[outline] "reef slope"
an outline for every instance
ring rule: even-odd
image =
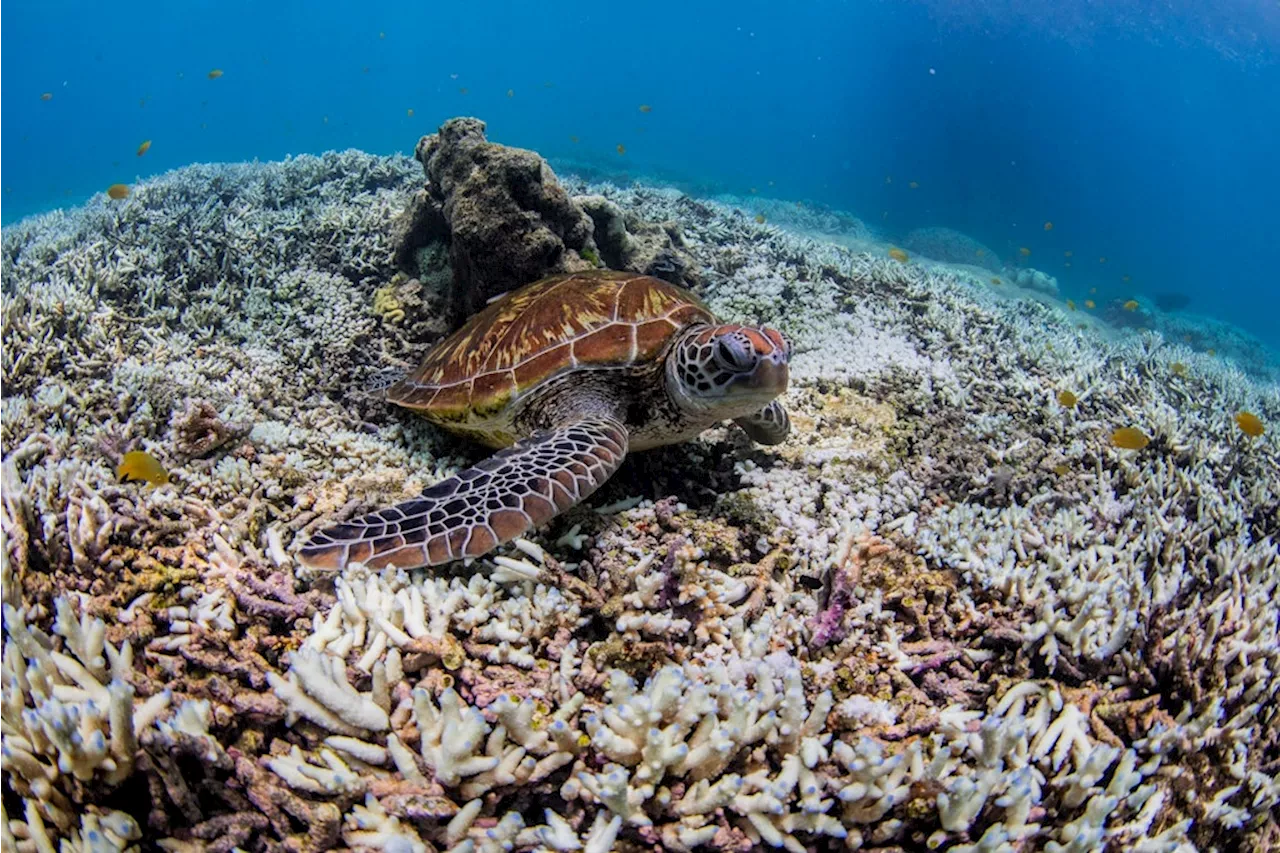
[[[955,851],[1264,849],[1278,844],[1280,534],[1279,391],[1232,366],[1146,332],[1103,338],[1063,309],[999,292],[967,270],[900,262],[761,224],[727,206],[654,188],[563,182],[570,194],[644,222],[671,223],[721,317],[779,325],[795,342],[792,439],[773,451],[753,447],[730,428],[633,459],[598,498],[494,559],[448,572],[299,577],[290,549],[323,520],[408,497],[477,452],[385,404],[371,387],[409,366],[445,329],[450,277],[444,245],[423,247],[399,270],[391,223],[411,205],[422,175],[415,162],[346,152],[269,164],[187,167],[138,186],[123,204],[103,199],[6,228],[3,240],[4,813],[0,820],[6,850],[121,849],[141,838],[170,850],[437,850],[946,849]],[[167,486],[118,482],[114,466],[133,448],[151,452],[170,472]],[[1140,452],[1112,447],[1110,433],[1131,425],[1151,438]],[[1232,420],[1244,409],[1269,427],[1251,439]]]

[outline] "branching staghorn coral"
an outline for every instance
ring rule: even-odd
[[[135,699],[133,646],[106,643],[106,626],[102,620],[79,614],[67,597],[58,597],[52,637],[30,623],[32,613],[4,605],[3,703],[0,729],[4,735],[3,757],[12,787],[27,799],[25,838],[39,838],[47,825],[69,834],[79,811],[73,800],[84,785],[111,791],[133,776],[141,744],[170,749],[178,737],[204,738],[205,752],[220,755],[223,748],[208,737],[208,703],[183,701],[169,721],[161,718],[172,702],[172,693],[163,690],[144,700]],[[110,833],[125,841],[137,838],[137,827],[126,814],[108,820]],[[81,831],[86,839],[99,829],[89,814]]]

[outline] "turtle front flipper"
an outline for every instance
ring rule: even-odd
[[[473,466],[426,489],[421,496],[316,533],[298,554],[303,565],[336,571],[357,560],[374,569],[390,567],[409,569],[478,557],[586,499],[617,470],[628,450],[627,428],[611,417],[584,417],[532,435]]]
[[[765,445],[775,445],[783,442],[788,436],[790,429],[790,420],[785,408],[779,401],[774,400],[757,413],[734,420],[754,442]]]

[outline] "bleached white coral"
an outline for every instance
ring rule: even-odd
[[[5,770],[22,783],[18,790],[27,798],[26,825],[34,838],[48,821],[64,834],[72,833],[74,811],[66,795],[65,776],[84,783],[115,786],[132,774],[140,735],[154,725],[171,700],[168,691],[139,702],[129,681],[133,666],[133,649],[127,643],[118,648],[105,641],[105,622],[85,614],[77,615],[70,597],[56,598],[53,638],[29,623],[29,611],[4,605],[5,642],[2,666],[3,694],[0,716]],[[174,719],[158,723],[161,737],[169,726],[186,726],[193,709],[186,703]],[[96,832],[98,827],[85,823],[84,833]],[[119,837],[131,840],[121,823]]]
[[[274,757],[267,760],[265,765],[293,789],[314,794],[358,793],[364,790],[366,781],[334,752],[327,749],[320,750],[317,760],[304,755],[299,747],[294,745],[287,755]]]
[[[466,579],[423,576],[412,577],[406,572],[371,573],[357,567],[348,569],[335,580],[338,601],[323,618],[318,631],[308,641],[309,647],[343,655],[352,650],[362,650],[356,667],[368,672],[389,648],[433,652],[455,667],[462,652],[455,631],[473,639],[492,663],[515,663],[528,669],[534,665],[533,644],[563,625],[577,626],[582,620],[579,604],[555,587],[542,583],[532,585],[528,598],[518,589],[509,589],[493,578],[477,573]],[[521,562],[505,558],[509,567]]]
[[[411,825],[402,822],[398,817],[389,815],[379,801],[371,794],[367,794],[363,804],[356,804],[346,817],[342,832],[343,841],[350,847],[360,847],[381,850],[387,853],[426,853],[429,848]]]
[[[390,723],[387,709],[380,707],[373,693],[363,694],[352,687],[347,677],[345,665],[340,657],[303,647],[292,653],[287,677],[268,672],[268,680],[277,696],[287,704],[291,717],[304,717],[336,733],[357,736],[366,731],[380,732],[388,729]]]

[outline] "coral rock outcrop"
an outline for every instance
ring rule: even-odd
[[[435,134],[422,137],[414,152],[428,179],[425,189],[416,194],[398,225],[396,261],[402,268],[414,265],[419,251],[430,245],[447,245],[452,278],[447,299],[451,323],[456,326],[486,305],[494,297],[548,275],[589,269],[599,265],[651,275],[682,285],[696,284],[695,269],[675,221],[652,223],[625,214],[619,206],[600,195],[569,196],[543,158],[533,152],[487,141],[482,120],[462,117],[446,121]]]
[[[422,164],[429,183],[406,215],[408,223],[400,257],[440,235],[441,221],[446,226],[453,280],[449,306],[455,323],[478,311],[493,297],[550,274],[591,268],[592,264],[578,253],[594,251],[592,220],[564,192],[546,161],[534,152],[486,141],[484,121],[473,118],[455,118],[444,123],[436,134],[425,136],[416,145],[415,157]]]
[[[633,215],[627,216],[617,204],[601,195],[582,195],[573,199],[592,219],[595,229],[594,236],[601,260],[612,269],[629,270],[657,277],[675,284],[687,286],[694,283],[692,267],[677,222],[652,223],[644,221]]]
[[[1039,270],[1028,268],[1022,268],[1015,270],[1006,270],[1006,274],[1013,279],[1016,285],[1023,288],[1041,293],[1054,298],[1059,297],[1059,290],[1057,278]]]

